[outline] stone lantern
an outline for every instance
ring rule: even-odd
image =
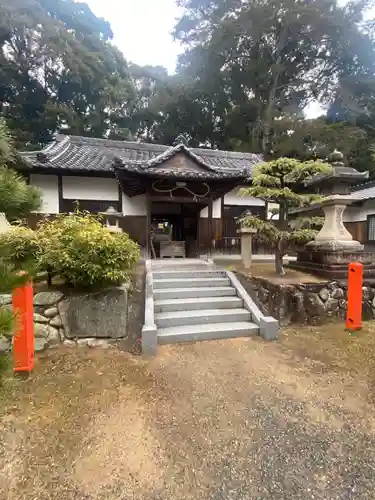
[[[242,263],[245,269],[250,269],[252,261],[252,236],[258,231],[254,228],[248,227],[242,227],[237,231],[240,235],[241,243],[241,257]]]
[[[332,279],[346,278],[348,265],[351,262],[360,262],[364,265],[365,275],[375,274],[375,268],[372,264],[372,254],[365,252],[361,242],[355,241],[343,224],[343,214],[347,205],[353,201],[350,192],[350,186],[368,178],[368,172],[360,172],[353,168],[345,166],[343,154],[336,150],[329,156],[328,160],[332,167],[331,173],[325,174],[318,174],[305,184],[313,187],[320,195],[325,196],[324,200],[303,210],[307,212],[322,209],[325,217],[324,225],[313,241],[309,242],[304,249],[297,253],[297,262],[289,264],[289,267],[303,271],[308,272]]]
[[[121,217],[122,219],[123,214],[119,212],[117,212],[113,206],[110,206],[105,212],[101,212],[100,215],[104,216],[106,225],[109,230],[110,231],[115,233],[121,233],[122,231],[121,226],[120,228],[119,221]]]

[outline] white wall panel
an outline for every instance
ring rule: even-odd
[[[123,193],[122,196],[122,210],[124,215],[135,216],[142,216],[147,215],[147,207],[146,196],[145,194],[132,197],[129,197]]]
[[[221,212],[221,202],[222,204],[221,198],[219,199],[214,201],[213,204],[213,218],[218,218],[220,219],[222,215]],[[208,218],[208,207],[205,207],[200,213],[200,218]]]
[[[58,178],[56,175],[34,174],[30,174],[30,184],[36,186],[41,190],[42,196],[42,208],[37,212],[48,214],[54,214],[59,213],[59,207],[58,184]]]
[[[65,199],[78,200],[89,200],[118,201],[119,197],[118,179],[108,178],[69,176],[62,177],[63,197]]]
[[[375,215],[375,199],[371,199],[364,202],[363,206],[355,206],[351,205],[346,208],[343,214],[343,218],[344,222],[357,222],[366,221],[368,215]]]
[[[241,187],[237,187],[228,193],[224,197],[224,205],[245,206],[265,206],[265,202],[261,199],[250,196],[243,196],[239,194]]]

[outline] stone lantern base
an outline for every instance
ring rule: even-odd
[[[290,263],[289,267],[298,270],[314,274],[330,279],[346,279],[348,272],[348,265],[352,262],[361,262],[364,266],[364,276],[367,278],[375,278],[375,264],[372,263],[372,253],[364,251],[364,247],[360,242],[353,240],[351,235],[345,227],[343,221],[343,213],[347,205],[351,200],[348,196],[332,195],[324,200],[320,205],[325,214],[325,221],[321,230],[314,240],[307,244],[303,250],[297,252],[297,262]]]
[[[297,270],[313,274],[325,278],[333,280],[338,279],[347,279],[348,269],[349,262],[361,262],[364,266],[364,278],[375,278],[375,264],[372,263],[372,254],[368,252],[351,250],[345,249],[332,251],[320,249],[311,250],[306,248],[297,253],[297,261],[289,263],[288,267]]]

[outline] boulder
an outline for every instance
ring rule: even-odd
[[[319,297],[324,301],[327,301],[329,298],[330,294],[328,289],[326,288],[322,288],[319,293]]]
[[[56,316],[51,320],[49,324],[54,327],[56,327],[58,328],[62,326],[62,322],[60,316]]]
[[[45,310],[44,311],[44,316],[47,318],[53,318],[58,315],[58,311],[57,307],[52,307]]]
[[[59,303],[58,307],[65,333],[67,339],[78,338],[84,339],[89,338],[121,338],[127,336],[128,301],[128,287],[126,285],[97,292],[78,294],[66,296],[64,300]]]
[[[35,295],[33,301],[34,305],[39,306],[50,306],[54,305],[60,301],[63,297],[64,296],[62,292],[58,291],[47,291],[45,292],[41,292]]]
[[[49,329],[48,331],[49,326],[48,324],[36,323],[34,323],[34,334],[35,338],[46,338],[48,337]]]
[[[48,345],[55,345],[60,344],[60,339],[59,330],[51,326],[48,326],[47,329],[48,329],[47,338]]]
[[[329,298],[325,304],[325,308],[326,306],[327,311],[333,311],[337,309],[338,309],[339,305],[339,300],[331,298],[330,299]]]
[[[49,319],[45,317],[40,314],[36,313],[34,313],[34,322],[37,323],[48,323]]]
[[[72,340],[70,340],[66,339],[65,341],[64,339],[64,343],[63,341],[64,346],[71,347],[76,347],[77,343]]]
[[[362,287],[362,292],[363,300],[369,300],[370,298],[370,288],[365,286]]]
[[[104,339],[100,339],[92,338],[93,339],[88,339],[87,345],[90,347],[94,348],[95,347],[99,347],[105,349],[107,349],[112,346],[110,345],[108,340]]]
[[[344,298],[344,291],[340,288],[335,288],[332,293],[332,298],[336,299],[340,299]]]
[[[304,303],[306,312],[310,318],[317,318],[321,319],[324,318],[326,310],[325,305],[320,298],[319,294],[313,293],[307,293],[305,297]]]

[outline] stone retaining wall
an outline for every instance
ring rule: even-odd
[[[321,324],[332,319],[345,320],[347,308],[347,284],[339,282],[330,282],[299,284],[275,284],[264,278],[249,277],[237,272],[237,277],[263,313],[277,318],[283,327],[292,323],[307,324]],[[365,284],[363,291],[363,318],[367,320],[375,318],[375,285]]]
[[[127,322],[128,318],[128,285],[102,291],[82,294],[76,293],[64,293],[58,290],[38,292],[34,294],[33,302],[34,306],[34,323],[35,351],[41,351],[48,347],[53,347],[62,343],[69,346],[82,345],[108,347],[119,340],[126,339],[128,332]],[[8,337],[0,337],[0,353],[11,349],[13,334]],[[0,305],[12,310],[12,298],[10,294],[2,294],[0,298]]]

